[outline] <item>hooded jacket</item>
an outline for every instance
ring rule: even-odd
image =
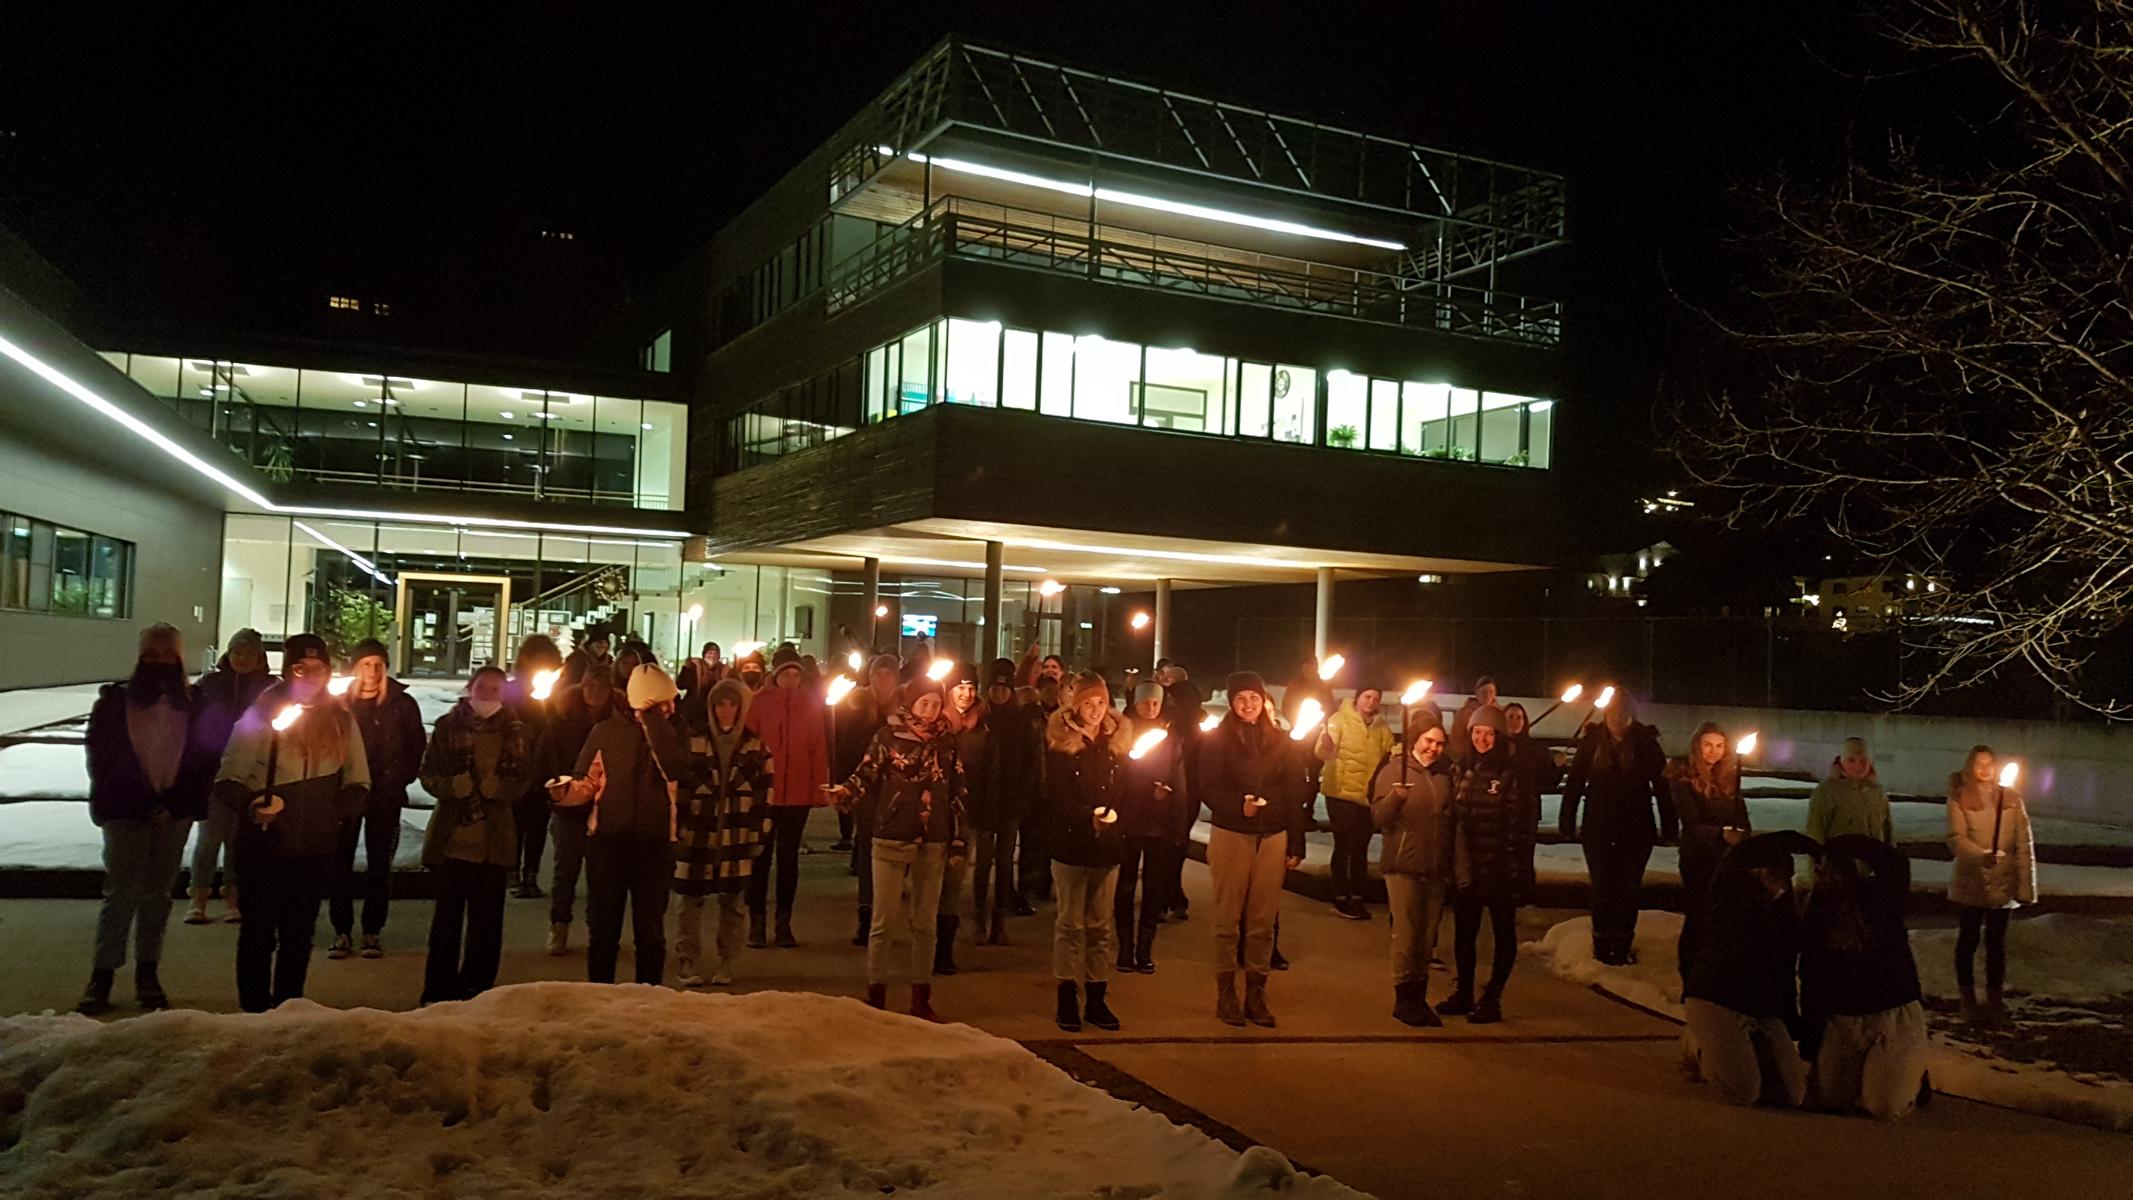
[[[1894,847],[1872,838],[1844,834],[1824,845],[1825,871],[1818,875],[1803,918],[1799,972],[1801,1016],[1812,1026],[1835,1016],[1867,1016],[1918,1001],[1922,993],[1903,915],[1911,878],[1908,860]],[[1831,878],[1841,872],[1842,882]]]
[[[1398,742],[1382,714],[1366,724],[1353,699],[1342,700],[1339,708],[1327,721],[1320,736],[1314,739],[1314,747],[1329,738],[1333,744],[1329,749],[1321,748],[1318,756],[1326,765],[1320,777],[1320,792],[1329,798],[1365,805],[1370,803],[1372,777]]]
[[[1949,899],[1957,904],[1983,908],[2013,908],[2036,901],[2036,883],[2033,836],[2023,797],[2018,790],[1991,785],[1980,786],[1958,779],[1952,781],[1948,804],[1948,844],[1954,860],[1948,892]],[[1996,849],[2001,856],[1988,867],[1985,856]],[[1994,840],[1996,820],[1998,840]]]
[[[1263,714],[1258,722],[1247,724],[1232,711],[1211,733],[1199,742],[1199,797],[1217,828],[1250,835],[1286,835],[1288,857],[1302,858],[1305,848],[1303,808],[1307,785],[1299,748],[1273,724],[1271,713]],[[1262,797],[1267,803],[1248,812],[1246,796]]]
[[[1471,755],[1451,770],[1452,879],[1459,892],[1486,900],[1524,903],[1530,899],[1535,885],[1534,851],[1538,813],[1538,799],[1526,794],[1524,780],[1507,743],[1501,739],[1488,753]]]
[[[133,743],[128,715],[128,683],[104,685],[91,709],[85,738],[90,782],[89,807],[92,822],[98,826],[112,820],[153,818],[160,809],[172,821],[189,822],[206,817],[209,791],[220,762],[222,741],[193,688],[187,687],[169,701],[183,730],[175,777],[168,787],[158,790],[152,784]]]
[[[1452,778],[1450,768],[1443,758],[1425,768],[1410,757],[1403,786],[1401,764],[1395,757],[1382,764],[1372,779],[1370,804],[1374,824],[1382,835],[1381,872],[1441,880],[1447,877],[1452,847]]]
[[[755,694],[745,720],[750,731],[756,734],[776,765],[776,784],[769,792],[770,803],[782,807],[808,807],[826,804],[822,789],[829,781],[827,718],[822,695],[807,683],[803,681],[796,687],[782,688],[773,682]],[[781,665],[777,673],[800,670],[797,665]]]
[[[338,700],[322,692],[308,706],[298,725],[277,736],[270,722],[294,697],[285,683],[268,688],[237,722],[217,772],[213,799],[239,812],[239,846],[259,847],[278,858],[323,857],[337,852],[341,823],[364,814],[369,784],[367,755],[354,720]],[[251,814],[252,801],[265,795],[279,796],[284,807],[262,831]],[[326,729],[304,728],[314,722],[326,724]],[[270,757],[273,761],[271,788],[268,774]]]
[[[736,678],[713,683],[703,701],[708,727],[688,737],[693,786],[682,795],[678,811],[674,891],[684,897],[738,892],[746,887],[770,824],[769,797],[772,793],[773,762],[766,745],[748,724],[749,692]],[[734,730],[722,736],[716,726],[716,704],[728,698],[740,705]]]
[[[1672,841],[1677,822],[1664,779],[1666,761],[1653,728],[1633,721],[1619,740],[1603,723],[1592,727],[1580,741],[1564,787],[1559,823],[1564,838],[1579,841],[1579,807],[1584,805],[1583,840],[1588,843]]]
[[[950,856],[959,856],[963,847],[968,784],[951,735],[927,729],[922,737],[915,716],[901,707],[877,734],[843,786],[850,792],[858,820],[873,830],[872,853],[896,861],[914,861],[921,844],[947,845]]]
[[[1107,709],[1094,732],[1085,730],[1070,708],[1064,705],[1047,720],[1045,782],[1051,826],[1050,846],[1054,862],[1081,867],[1113,867],[1121,861],[1127,828],[1133,817],[1123,767],[1132,744],[1128,725],[1117,712]],[[1100,808],[1115,811],[1117,819],[1101,826],[1093,817]]]
[[[367,811],[377,814],[397,813],[407,803],[409,786],[418,780],[427,746],[420,710],[402,681],[388,678],[384,695],[375,703],[360,700],[351,692],[345,701],[363,739],[371,780]]]
[[[1841,760],[1833,760],[1829,774],[1812,792],[1805,830],[1807,835],[1823,843],[1837,836],[1854,835],[1874,837],[1893,845],[1895,840],[1891,807],[1877,773],[1871,770],[1864,780],[1853,780],[1842,775]]]
[[[516,866],[518,844],[514,805],[537,772],[531,731],[508,705],[485,719],[476,715],[464,698],[438,719],[419,768],[422,786],[438,801],[424,838],[423,863],[431,869],[450,859],[504,867]]]
[[[672,840],[676,830],[676,789],[690,785],[690,768],[679,733],[667,716],[654,709],[644,710],[642,723],[630,709],[618,708],[612,716],[594,725],[581,749],[572,774],[582,778],[590,776],[596,759],[604,772],[588,821],[589,832],[596,837]]]

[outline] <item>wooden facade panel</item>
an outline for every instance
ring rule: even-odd
[[[715,479],[712,486],[711,531],[702,548],[705,555],[773,547],[828,535],[878,528],[933,515],[937,432],[928,412],[873,427],[824,445]]]

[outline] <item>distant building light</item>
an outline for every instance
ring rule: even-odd
[[[1110,595],[1116,595],[1121,594],[1122,589],[1115,586],[1106,586],[1099,589],[1101,594]]]
[[[1424,585],[1432,585],[1444,583],[1445,579],[1444,575],[1432,573],[1425,573],[1417,575],[1417,583]]]
[[[329,298],[329,307],[334,309],[351,310],[359,311],[363,306],[357,298],[332,294]]]
[[[375,302],[372,306],[372,311],[375,315],[382,316],[389,316],[391,311],[389,304],[384,302]]]

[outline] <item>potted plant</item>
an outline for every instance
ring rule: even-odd
[[[1357,429],[1351,425],[1343,425],[1330,428],[1327,435],[1328,445],[1337,448],[1353,448],[1357,435]]]

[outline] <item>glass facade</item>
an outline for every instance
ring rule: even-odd
[[[1223,356],[1086,335],[1005,327],[997,322],[951,318],[930,323],[870,350],[863,359],[784,390],[729,419],[722,470],[742,469],[938,403],[1023,409],[1048,415],[1165,430],[1516,467],[1545,468],[1551,464],[1552,400],[1445,384],[1374,376],[1308,365]]]
[[[0,608],[107,618],[124,618],[131,615],[134,544],[17,514],[0,513]]]
[[[688,409],[682,404],[551,390],[184,358],[105,352],[105,359],[252,466],[273,479],[384,486],[399,490],[451,490],[677,511],[683,504]]]

